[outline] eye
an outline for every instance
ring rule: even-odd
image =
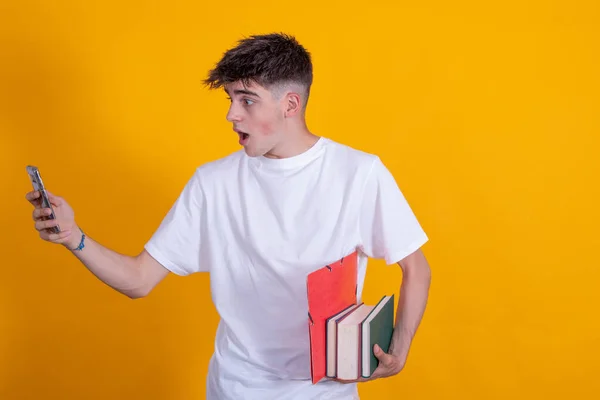
[[[247,105],[251,105],[255,102],[253,100],[249,99],[243,99],[243,100],[246,104]]]

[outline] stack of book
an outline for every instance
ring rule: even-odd
[[[355,252],[309,274],[307,280],[311,370],[312,382],[316,383],[325,377],[352,380],[362,377],[369,378],[377,366],[379,362],[374,353],[374,345],[378,344],[384,352],[388,351],[393,332],[394,296],[383,296],[376,305],[368,305],[357,301],[357,262],[358,254]]]
[[[378,344],[384,352],[388,351],[392,336],[393,328],[393,313],[394,295],[384,296],[374,307],[363,303],[350,306],[338,313],[327,319],[326,334],[326,347],[327,351],[326,364],[326,377],[348,380],[357,379],[361,376],[366,378],[370,376],[379,364],[374,352],[374,345]]]

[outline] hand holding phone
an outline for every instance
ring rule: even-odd
[[[63,245],[71,250],[79,248],[84,238],[83,232],[75,223],[74,211],[64,199],[46,190],[45,188],[38,169],[34,166],[27,166],[27,171],[34,189],[26,194],[26,199],[35,207],[33,211],[33,219],[35,222],[35,227],[42,239],[49,242]]]
[[[33,219],[35,222],[35,228],[39,233],[40,237],[44,240],[52,243],[61,244],[70,249],[77,249],[82,243],[84,236],[80,228],[76,225],[73,210],[70,206],[64,199],[49,192],[45,188],[38,169],[34,166],[27,166],[27,171],[34,189],[26,194],[26,198],[35,208],[33,211]]]
[[[42,216],[41,219],[44,220],[57,219],[52,206],[49,199],[39,171],[37,167],[29,165],[26,169],[33,187],[34,191],[38,191],[40,194],[40,198],[39,208],[47,208],[51,210],[51,214],[47,216]],[[60,228],[57,224],[56,226],[48,228],[49,231],[53,233],[59,233],[61,232]]]

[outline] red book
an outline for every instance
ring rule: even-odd
[[[310,345],[311,369],[312,383],[318,383],[326,374],[326,323],[328,318],[351,305],[356,304],[357,298],[357,275],[358,253],[354,252],[333,263],[323,267],[309,274],[307,280]]]

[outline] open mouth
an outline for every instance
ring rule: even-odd
[[[246,144],[248,140],[250,135],[247,133],[240,131],[235,131],[238,133],[239,137],[239,143],[242,145]]]

